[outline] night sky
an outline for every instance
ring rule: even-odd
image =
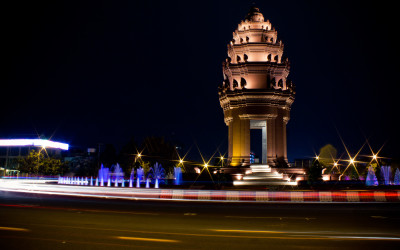
[[[0,138],[32,138],[39,134],[70,143],[71,147],[97,147],[98,143],[113,143],[118,149],[133,136],[139,141],[145,136],[156,135],[179,143],[188,149],[195,141],[206,155],[211,155],[219,145],[222,153],[226,152],[227,130],[219,103],[217,89],[222,82],[222,63],[227,55],[226,47],[239,23],[246,15],[253,1],[63,1],[10,1],[1,8],[1,36],[2,44]],[[351,152],[356,153],[368,137],[375,152],[385,143],[381,156],[398,157],[400,150],[399,121],[399,78],[398,13],[393,1],[257,1],[256,5],[278,31],[278,37],[285,45],[285,54],[291,62],[290,78],[296,85],[296,96],[287,130],[289,159],[312,157],[326,143],[332,143],[340,152],[345,152],[339,138],[340,134]]]

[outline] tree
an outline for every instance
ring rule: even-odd
[[[49,158],[44,158],[43,161],[42,167],[40,170],[41,173],[45,175],[61,175],[65,173],[68,168],[67,164],[66,164],[59,159],[48,157]]]
[[[123,146],[118,156],[118,161],[120,165],[126,172],[127,173],[131,173],[132,170],[135,166],[135,158],[138,152],[137,151],[137,145],[133,137],[128,141],[128,143]]]
[[[334,159],[336,159],[337,155],[337,151],[335,147],[330,144],[328,144],[324,146],[320,149],[319,158],[319,160],[322,166],[326,167],[330,166],[334,164]]]
[[[275,160],[274,160],[276,164],[276,167],[279,168],[287,168],[288,166],[288,164],[283,156],[282,156],[280,157],[279,157]]]
[[[29,152],[28,156],[19,160],[19,165],[18,170],[24,173],[39,175],[39,174],[46,175],[54,175],[63,174],[67,171],[68,167],[65,163],[58,159],[50,157],[46,157],[43,153],[33,150]]]
[[[97,174],[98,169],[97,168],[96,159],[93,157],[77,156],[79,157],[72,157],[72,159],[65,163],[69,165],[69,171],[74,173],[79,176],[96,176]]]
[[[28,156],[19,160],[19,165],[18,170],[22,172],[22,173],[37,174],[39,173],[39,169],[44,157],[44,155],[39,153],[34,150],[31,150],[28,155]]]
[[[322,165],[318,159],[314,160],[312,164],[308,170],[308,182],[309,184],[313,184],[314,183],[322,180]]]
[[[104,164],[105,167],[109,167],[109,169],[112,165],[117,163],[117,155],[115,147],[111,144],[106,144],[105,147],[104,151],[100,154],[100,162]]]
[[[172,144],[165,140],[164,137],[157,137],[151,136],[153,137],[146,137],[143,142],[141,147],[143,150],[143,154],[145,158],[149,161],[150,165],[154,165],[157,162],[161,164],[167,172],[171,171],[174,165],[174,161],[177,161],[178,159],[177,153],[175,145]]]

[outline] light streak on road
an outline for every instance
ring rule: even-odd
[[[163,239],[147,238],[132,237],[120,236],[115,237],[115,238],[123,240],[127,240],[140,241],[144,241],[159,242],[172,243],[176,243],[181,242],[177,240]]]
[[[0,227],[0,230],[9,231],[20,231],[27,232],[31,230],[23,228],[7,227]]]

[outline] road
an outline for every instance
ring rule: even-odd
[[[0,249],[212,249],[390,249],[400,248],[400,203],[389,203],[305,204],[258,204],[238,203],[149,201],[85,198],[0,191]]]

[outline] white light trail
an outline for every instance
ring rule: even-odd
[[[48,148],[53,148],[58,149],[67,150],[69,149],[69,145],[65,143],[56,142],[48,140],[40,139],[0,139],[0,146],[30,146]]]

